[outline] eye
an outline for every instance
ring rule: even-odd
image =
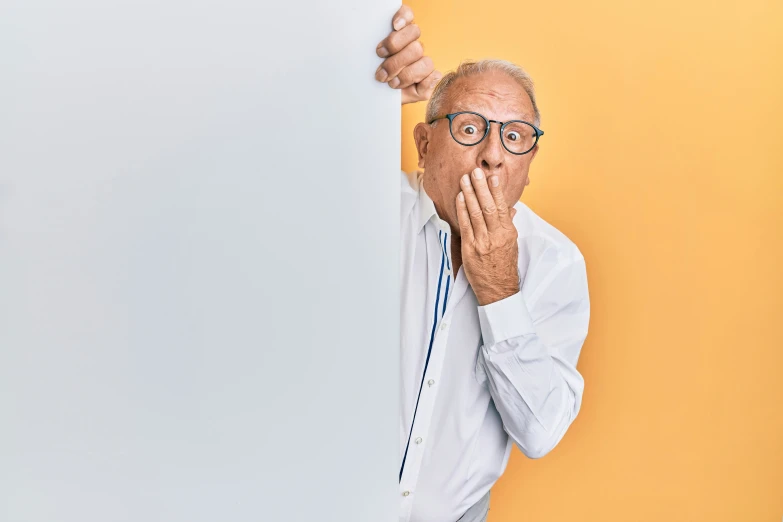
[[[463,127],[463,131],[464,133],[469,135],[473,135],[477,132],[477,128],[473,125],[465,125],[467,126]]]
[[[515,132],[512,131],[507,134],[506,139],[508,139],[512,141],[518,141],[520,138],[519,133]]]

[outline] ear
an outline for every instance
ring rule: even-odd
[[[430,133],[432,129],[431,125],[423,122],[419,122],[414,129],[414,138],[418,154],[418,168],[425,168],[425,159],[428,152],[428,149],[430,137]]]

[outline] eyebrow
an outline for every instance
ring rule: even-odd
[[[475,112],[481,113],[481,110],[485,110],[489,107],[483,104],[477,104],[478,109],[469,107],[462,104],[458,103],[453,107],[452,112],[460,112],[464,111]],[[516,120],[521,120],[529,122],[533,122],[533,117],[526,114],[524,114],[520,117],[511,119]]]

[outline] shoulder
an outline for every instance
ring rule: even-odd
[[[560,262],[571,262],[585,259],[575,243],[562,232],[546,221],[520,200],[514,206],[517,212],[513,220],[518,232],[519,241],[539,250],[549,251],[558,258]]]
[[[587,299],[587,270],[584,257],[576,244],[562,232],[546,221],[525,204],[520,201],[513,206],[518,210],[513,221],[518,233],[519,253],[519,271],[524,280],[522,291],[531,305],[537,303],[543,292],[558,293],[564,298],[571,298]]]

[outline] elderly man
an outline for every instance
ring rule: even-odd
[[[401,176],[401,313],[400,522],[478,522],[487,519],[490,489],[504,471],[514,442],[528,458],[541,458],[557,445],[580,410],[584,381],[575,367],[588,330],[589,300],[584,258],[574,243],[519,200],[529,180],[529,170],[543,134],[531,79],[521,68],[499,59],[464,63],[441,79],[424,53],[411,10],[404,5],[393,19],[394,31],[378,45],[377,54],[384,58],[375,78],[401,90],[404,103],[427,100],[426,123],[418,123],[414,132],[420,172]]]

